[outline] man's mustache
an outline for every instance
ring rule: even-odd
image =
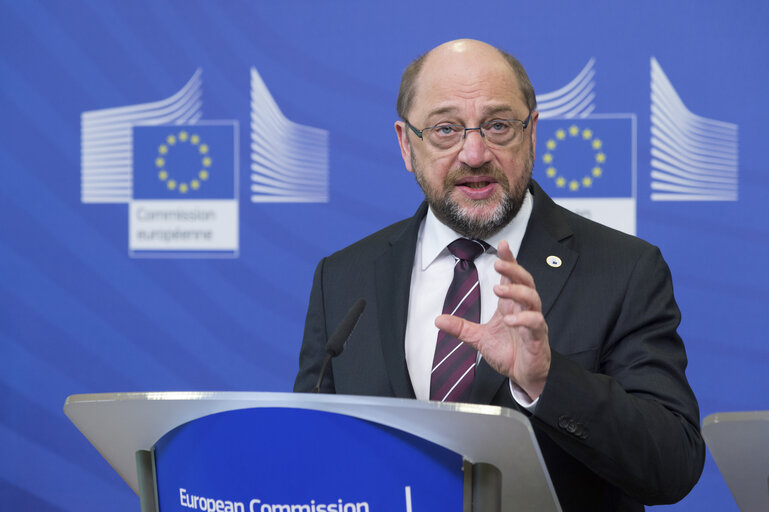
[[[459,167],[450,171],[445,177],[444,182],[446,185],[453,186],[462,179],[471,176],[487,176],[491,178],[507,189],[509,186],[509,182],[507,176],[498,168],[490,164],[485,164],[479,167],[471,167],[465,164],[464,164]]]

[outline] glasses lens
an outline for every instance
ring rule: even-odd
[[[459,143],[462,140],[464,132],[464,127],[460,125],[438,125],[438,126],[427,128],[423,130],[423,134],[434,147],[441,149],[448,149],[453,147]]]
[[[501,146],[506,146],[514,144],[521,139],[523,127],[521,122],[516,120],[493,120],[484,124],[482,128],[486,138],[490,143]]]

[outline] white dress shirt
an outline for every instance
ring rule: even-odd
[[[438,220],[429,208],[419,231],[412,273],[408,314],[405,338],[405,351],[408,370],[416,397],[425,400],[429,399],[430,377],[439,329],[434,325],[434,319],[441,314],[447,291],[453,278],[453,271],[456,260],[446,246],[461,236]],[[499,232],[485,240],[491,247],[487,251],[476,258],[475,263],[478,272],[481,298],[480,323],[487,323],[496,311],[498,299],[493,290],[493,286],[499,283],[500,276],[493,268],[500,240],[507,240],[513,254],[517,256],[532,211],[533,201],[531,194],[527,191],[521,209],[511,222]],[[535,405],[522,390],[510,382],[510,388],[514,398],[520,405],[532,410]]]

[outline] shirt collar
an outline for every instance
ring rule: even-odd
[[[429,207],[427,214],[423,223],[420,238],[421,242],[420,257],[422,270],[428,268],[444,251],[448,253],[447,245],[462,236],[437,219]],[[506,239],[514,255],[518,254],[531,214],[533,206],[533,198],[529,190],[527,189],[521,208],[512,221],[498,232],[485,240],[491,247],[487,252],[495,253],[500,241]]]

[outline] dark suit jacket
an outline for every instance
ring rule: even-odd
[[[546,386],[530,419],[555,488],[564,511],[608,511],[643,510],[643,505],[676,502],[686,495],[701,475],[705,450],[699,431],[699,409],[685,376],[686,354],[676,330],[681,317],[674,299],[670,273],[658,249],[641,240],[593,223],[558,206],[532,181],[534,208],[517,259],[533,275],[548,325],[553,358]],[[356,299],[364,298],[368,305],[342,354],[333,361],[331,374],[326,376],[323,391],[344,394],[414,397],[405,360],[404,343],[411,274],[418,230],[427,208],[423,203],[414,217],[394,224],[322,260],[316,271],[308,310],[295,392],[313,389],[324,357],[326,340]],[[506,379],[481,360],[473,385],[471,402],[519,408],[512,398]],[[563,265],[555,269],[545,262],[549,255],[559,256]]]

